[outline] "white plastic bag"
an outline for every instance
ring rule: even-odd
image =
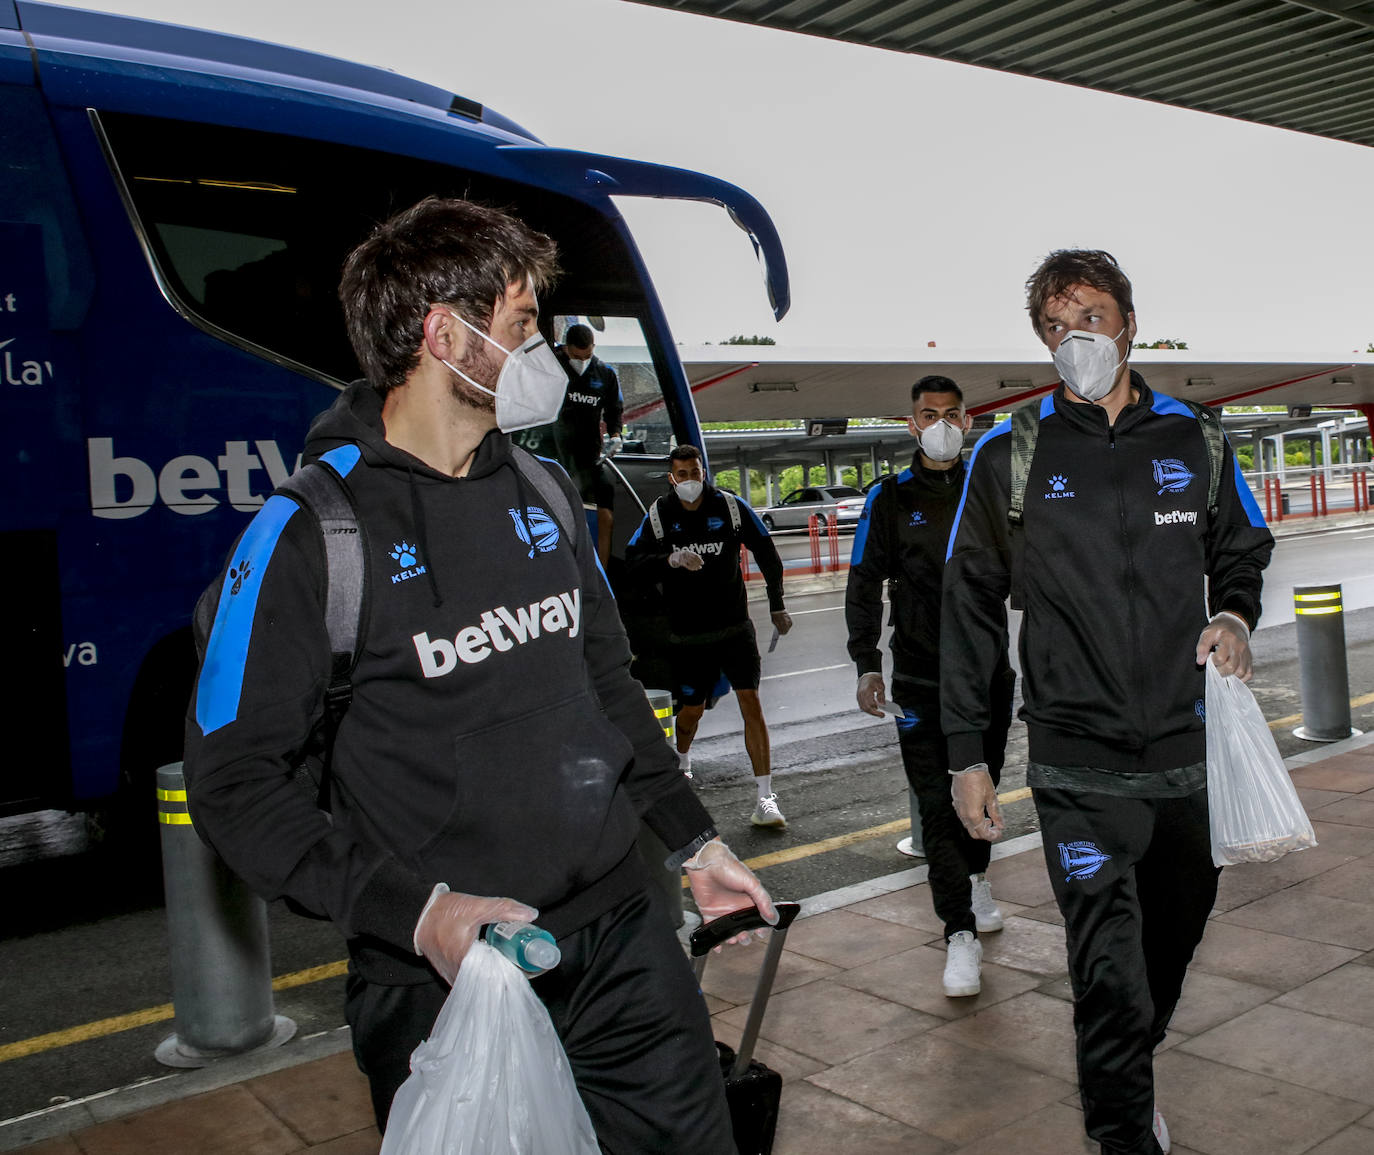
[[[564,1050],[546,1011],[519,968],[479,940],[464,958],[457,979],[436,1020],[431,1036],[412,1053],[411,1074],[396,1094],[380,1155],[597,1155],[599,1149],[589,1117],[575,1087]]]
[[[1318,845],[1312,827],[1262,713],[1247,685],[1234,675],[1222,677],[1211,660],[1206,661],[1206,737],[1208,793],[1213,861],[1216,866],[1272,861],[1288,853]]]

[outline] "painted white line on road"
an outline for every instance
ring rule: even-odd
[[[765,676],[760,680],[774,680],[789,677],[848,668],[851,663],[842,663],[820,667],[800,670]]]
[[[788,611],[793,618],[804,615],[825,612],[832,612],[844,610],[844,605],[838,605],[805,610],[793,611]]]

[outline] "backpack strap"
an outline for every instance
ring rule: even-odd
[[[659,505],[661,499],[657,498],[649,505],[648,516],[651,528],[657,541],[662,542],[665,536]]]
[[[534,487],[548,508],[547,512],[554,518],[575,553],[577,538],[575,531],[577,524],[571,502],[563,488],[554,476],[550,468],[551,463],[512,443],[512,456],[520,475]]]
[[[1193,413],[1200,425],[1206,445],[1209,463],[1208,520],[1214,520],[1217,514],[1224,456],[1224,433],[1219,417],[1213,409],[1194,401],[1180,399]]]
[[[738,537],[741,530],[741,515],[739,507],[739,497],[726,493],[725,497],[729,518],[733,532]]]
[[[323,765],[316,787],[318,808],[328,811],[334,738],[352,700],[351,676],[356,663],[364,609],[366,567],[365,548],[353,501],[342,477],[324,461],[307,464],[277,487],[276,492],[288,496],[315,518],[321,530],[326,564],[326,625],[331,651],[331,673],[324,700]]]
[[[1013,412],[1011,422],[1010,497],[1007,519],[1011,525],[1018,528],[1023,524],[1024,503],[1025,493],[1038,435],[1040,402],[1034,401]]]

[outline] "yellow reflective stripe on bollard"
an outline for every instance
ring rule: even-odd
[[[158,788],[156,793],[159,801],[164,801],[187,802],[187,794],[186,790],[169,790]]]
[[[193,825],[190,814],[184,811],[159,811],[159,820],[162,824],[177,825]]]
[[[1322,590],[1309,590],[1301,593],[1294,591],[1295,610],[1295,616],[1320,616],[1343,613],[1342,592],[1340,586],[1332,589]]]
[[[671,707],[667,707],[663,708],[655,709],[655,716],[660,719],[670,717],[672,713]]]

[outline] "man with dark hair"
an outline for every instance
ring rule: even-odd
[[[556,352],[568,375],[568,385],[559,420],[562,444],[570,462],[570,471],[584,502],[596,508],[598,527],[598,554],[604,566],[608,562],[613,524],[614,491],[600,464],[603,448],[603,422],[605,429],[604,451],[609,457],[621,449],[623,398],[615,370],[594,355],[595,340],[593,330],[585,324],[573,324],[566,330],[563,347]]]
[[[911,389],[912,413],[907,425],[919,444],[910,467],[871,488],[855,534],[845,602],[849,654],[858,669],[857,703],[863,711],[881,718],[886,699],[879,645],[883,623],[883,585],[886,580],[891,608],[892,697],[902,713],[896,723],[905,774],[918,804],[921,828],[916,832],[929,865],[929,883],[934,909],[943,922],[947,951],[942,986],[947,997],[971,996],[980,993],[982,947],[977,935],[1000,930],[1004,922],[986,877],[991,846],[966,834],[949,802],[948,753],[939,718],[939,670],[941,590],[948,536],[965,477],[961,451],[970,423],[958,385],[947,377],[934,375],[921,378]],[[990,727],[984,736],[983,753],[994,782],[999,781],[1010,720],[1014,675],[1004,653],[985,688],[990,705]]]
[[[780,635],[789,632],[793,620],[784,608],[781,560],[766,527],[745,500],[707,484],[699,449],[681,444],[670,453],[670,494],[657,499],[627,545],[626,561],[637,580],[661,586],[670,630],[669,642],[679,710],[676,722],[676,739],[682,771],[690,777],[690,748],[709,697],[723,677],[735,691],[744,725],[745,743],[756,785],[758,799],[750,821],[757,826],[781,829],[787,825],[772,787],[770,740],[758,693],[761,663],[740,565],[741,544],[752,552],[766,583],[772,623]]]
[[[1105,1155],[1153,1155],[1169,1149],[1168,1131],[1154,1103],[1152,1052],[1162,1041],[1216,894],[1218,872],[1211,862],[1206,785],[1204,663],[1210,658],[1222,675],[1251,676],[1249,635],[1259,615],[1262,576],[1273,540],[1212,415],[1152,390],[1127,364],[1136,327],[1129,282],[1109,253],[1063,250],[1050,254],[1026,285],[1032,325],[1050,350],[1062,384],[1038,405],[1038,423],[1006,422],[978,442],[953,532],[943,585],[941,693],[956,808],[970,835],[994,842],[1003,829],[983,743],[993,722],[985,688],[1006,647],[1005,598],[1024,611],[1019,644],[1029,747],[1028,773],[1056,900],[1064,917],[1072,982],[1079,1079],[1086,1129]],[[1020,528],[1011,524],[1020,495]]]
[[[187,726],[186,776],[196,829],[253,888],[333,919],[349,940],[347,1011],[358,1064],[369,1079],[379,1127],[484,923],[536,920],[560,942],[562,963],[532,983],[548,1010],[603,1148],[609,1152],[734,1150],[706,1008],[635,846],[641,817],[670,849],[669,869],[683,865],[705,919],[754,903],[771,921],[775,912],[761,884],[726,848],[681,773],[638,684],[628,676],[629,648],[566,475],[513,447],[508,433],[553,420],[567,381],[537,327],[538,294],[556,271],[554,243],[506,214],[462,201],[429,199],[381,225],[346,261],[341,289],[351,338],[369,380],[355,383],[312,426],[305,453],[341,478],[363,532],[369,609],[330,763],[328,814],[292,778],[324,717],[332,663],[325,594],[333,580],[320,523],[282,493],[270,497],[232,551],[234,581],[221,587]]]

